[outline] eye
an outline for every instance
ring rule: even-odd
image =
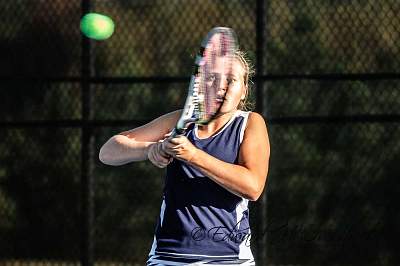
[[[227,82],[229,86],[230,85],[234,83],[235,81],[236,83],[236,79],[234,78],[227,78]]]
[[[206,77],[206,82],[214,82],[216,78],[216,75],[215,74],[211,74]]]

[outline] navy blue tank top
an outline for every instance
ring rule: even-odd
[[[248,200],[235,195],[205,176],[196,168],[178,160],[173,160],[167,167],[161,212],[156,229],[153,245],[149,255],[152,256],[156,255],[187,258],[210,259],[253,259],[250,247],[250,237]],[[198,138],[197,125],[192,125],[186,133],[187,138],[198,148],[217,158],[226,162],[236,164],[238,160],[239,149],[243,138],[249,112],[237,111],[227,124],[213,136],[203,139]]]

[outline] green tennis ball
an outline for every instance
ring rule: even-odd
[[[113,20],[109,17],[101,14],[95,13],[89,13],[82,17],[80,25],[81,30],[83,34],[89,38],[97,40],[104,40],[108,38],[113,34],[114,30],[114,24]]]

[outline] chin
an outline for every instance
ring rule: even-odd
[[[220,114],[226,114],[231,113],[236,111],[238,109],[228,108],[224,108],[222,107],[219,111]]]
[[[237,106],[233,106],[232,102],[228,101],[225,101],[221,106],[219,110],[219,113],[222,114],[226,114],[234,112],[237,110]]]

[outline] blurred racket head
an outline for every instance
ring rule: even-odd
[[[232,70],[232,66],[237,48],[237,41],[235,33],[232,29],[225,27],[217,27],[212,29],[202,41],[200,50],[196,57],[194,68],[188,90],[188,94],[182,114],[175,129],[175,134],[183,134],[185,130],[191,123],[206,124],[212,120],[218,112],[223,102],[224,97],[218,91],[224,86],[226,86],[227,79]]]

